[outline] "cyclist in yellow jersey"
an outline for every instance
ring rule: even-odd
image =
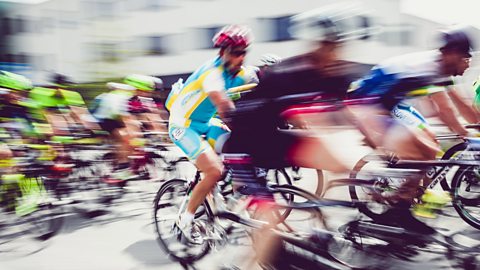
[[[166,107],[170,110],[169,127],[169,135],[172,140],[203,173],[203,179],[194,189],[188,204],[186,213],[183,213],[178,223],[179,227],[186,237],[194,241],[195,236],[191,232],[193,218],[196,210],[221,177],[223,170],[222,161],[212,148],[219,147],[230,131],[218,118],[213,118],[216,113],[223,119],[225,113],[235,106],[226,93],[227,89],[256,81],[256,75],[251,69],[247,69],[242,65],[249,46],[252,40],[250,31],[247,27],[236,25],[224,26],[214,37],[213,42],[215,47],[220,49],[217,56],[200,67],[187,79],[182,88],[172,91],[166,102]]]

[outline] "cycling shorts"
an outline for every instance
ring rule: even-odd
[[[209,122],[205,123],[201,122],[192,121],[188,127],[182,127],[171,124],[169,128],[169,135],[171,139],[187,156],[191,160],[196,160],[197,157],[206,150],[210,148],[216,149],[219,153],[219,144],[222,144],[230,132],[228,128],[222,121],[216,118],[212,118]]]
[[[416,127],[423,129],[429,126],[428,123],[424,117],[412,106],[402,104],[398,104],[392,109],[391,113],[393,117],[394,118],[398,120],[403,124],[407,126]]]

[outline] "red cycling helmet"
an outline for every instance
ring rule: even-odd
[[[220,30],[213,38],[214,47],[219,48],[236,47],[238,46],[245,47],[249,46],[253,39],[250,29],[247,27],[239,25],[227,25]]]

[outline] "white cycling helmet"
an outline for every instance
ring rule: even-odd
[[[294,38],[307,40],[318,41],[340,42],[352,39],[357,39],[364,38],[371,34],[372,29],[369,18],[366,16],[366,12],[357,6],[359,5],[344,3],[325,6],[296,15],[291,18],[291,24],[289,31]]]
[[[136,88],[130,85],[121,83],[111,82],[107,82],[109,83],[106,83],[107,88],[111,90],[117,90],[132,91],[136,90]]]
[[[282,58],[274,54],[265,54],[261,56],[260,59],[259,59],[262,66],[270,66],[281,62]]]

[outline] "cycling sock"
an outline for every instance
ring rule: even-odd
[[[183,227],[184,227],[189,224],[192,223],[195,215],[187,211],[186,211],[181,215],[180,222],[180,226]]]

